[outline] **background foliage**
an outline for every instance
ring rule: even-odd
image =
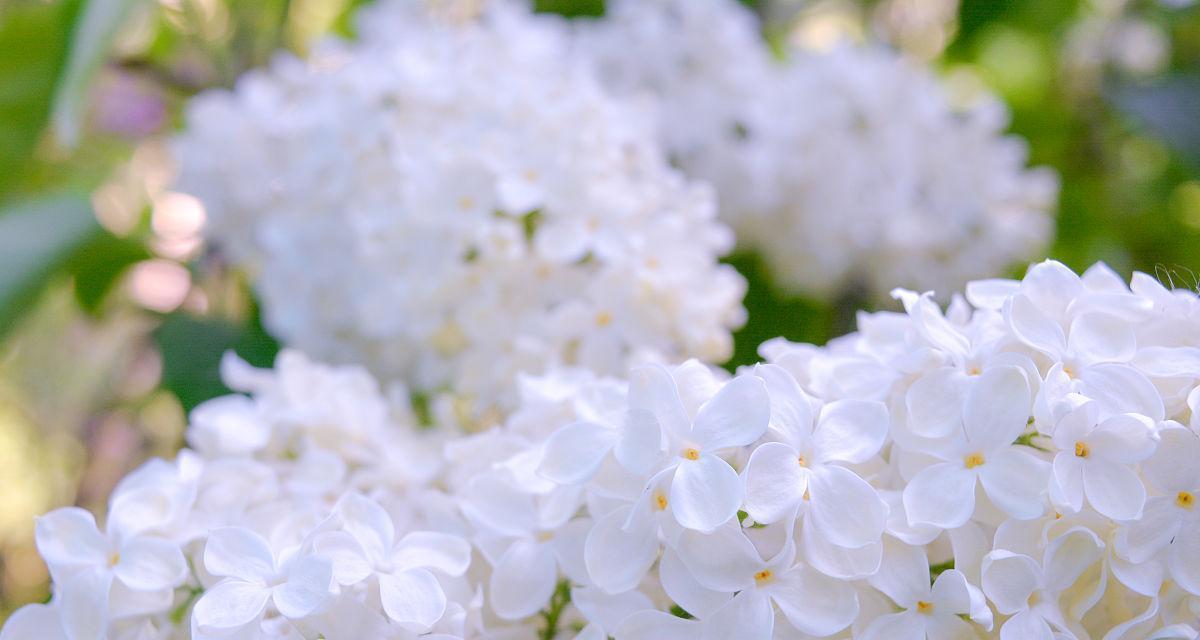
[[[216,374],[220,355],[230,347],[257,365],[269,365],[279,346],[261,327],[252,295],[242,278],[225,270],[218,255],[202,252],[196,204],[169,192],[170,173],[163,141],[180,123],[181,107],[189,97],[208,87],[230,86],[244,70],[265,64],[279,48],[301,53],[325,33],[351,37],[354,0],[3,0],[0,4],[0,480],[7,498],[0,507],[0,618],[22,603],[46,598],[44,569],[31,551],[31,516],[62,504],[101,505],[115,480],[147,456],[173,453],[181,444],[186,409],[225,391]],[[1173,286],[1195,288],[1200,267],[1200,9],[1153,1],[1073,0],[812,0],[804,2],[748,3],[766,19],[765,36],[776,42],[813,25],[837,27],[844,36],[880,38],[930,62],[949,78],[969,78],[998,92],[1012,108],[1012,131],[1028,140],[1032,163],[1053,166],[1063,179],[1057,240],[1049,254],[1080,270],[1101,259],[1126,275],[1134,269],[1154,273]],[[777,294],[756,255],[738,254],[728,260],[750,279],[749,323],[738,335],[733,366],[754,361],[757,344],[776,335],[818,343],[848,330],[863,302],[853,289],[834,301],[790,299]],[[1131,33],[1156,34],[1168,45],[1155,64],[1085,55],[1088,32],[1102,41],[1130,25]],[[589,19],[604,12],[603,0],[537,0],[538,9]],[[1152,45],[1133,39],[1133,51],[1156,53]]]

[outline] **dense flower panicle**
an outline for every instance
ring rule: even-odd
[[[209,211],[209,238],[225,256],[249,270],[262,299],[266,324],[287,343],[334,362],[363,363],[385,380],[400,379],[419,393],[454,392],[445,405],[471,421],[491,422],[513,407],[516,375],[575,365],[605,374],[621,374],[633,362],[698,358],[718,363],[731,355],[731,329],[743,323],[744,280],[716,259],[732,247],[732,233],[717,221],[712,191],[672,170],[653,139],[648,113],[610,98],[586,70],[569,61],[560,29],[502,3],[489,3],[488,12],[467,21],[430,14],[416,1],[396,3],[409,14],[388,33],[387,43],[326,44],[305,61],[282,55],[269,69],[244,76],[235,90],[204,93],[189,108],[188,127],[175,144],[181,165],[180,188],[201,197]]]
[[[958,107],[929,70],[884,48],[844,47],[825,53],[791,51],[784,62],[773,61],[749,11],[734,0],[629,0],[609,3],[609,17],[578,26],[577,48],[582,58],[596,65],[608,85],[623,95],[647,96],[658,106],[660,133],[669,153],[689,175],[710,181],[718,191],[722,217],[737,230],[739,243],[762,251],[778,284],[792,291],[829,297],[854,284],[882,297],[895,285],[944,291],[959,289],[966,281],[1000,272],[1038,254],[1052,235],[1052,213],[1058,190],[1056,177],[1047,169],[1026,170],[1027,150],[1022,140],[1002,135],[1009,119],[1004,105],[988,95]]]
[[[387,400],[364,370],[321,366],[286,351],[273,371],[256,370],[231,357],[223,365],[228,386],[247,393],[212,400],[193,411],[186,449],[175,462],[151,461],[119,483],[102,528],[86,511],[68,506],[37,519],[37,544],[55,582],[53,599],[14,613],[0,638],[413,638],[577,638],[596,640],[831,638],[925,640],[1196,639],[1200,619],[1200,297],[1137,273],[1128,285],[1102,264],[1080,276],[1051,261],[1032,266],[1023,280],[974,281],[943,310],[928,293],[895,290],[905,311],[861,314],[858,331],[820,347],[772,341],[761,348],[768,362],[729,375],[692,360],[677,366],[641,365],[622,380],[571,369],[521,378],[519,407],[501,427],[473,435],[417,430],[407,406]]]

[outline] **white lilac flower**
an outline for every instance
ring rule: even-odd
[[[202,199],[208,213],[207,237],[218,252],[248,272],[262,300],[265,324],[286,343],[329,361],[363,364],[387,381],[400,380],[415,392],[436,396],[434,411],[470,425],[494,423],[515,406],[517,375],[573,365],[605,374],[622,374],[634,363],[695,357],[718,363],[732,354],[731,330],[744,322],[742,277],[716,260],[733,246],[732,232],[717,222],[712,190],[672,169],[652,136],[648,112],[610,97],[583,66],[570,61],[560,30],[504,3],[490,3],[484,16],[458,20],[427,15],[420,2],[403,0],[408,11],[381,42],[354,45],[328,41],[304,61],[282,55],[267,69],[247,73],[233,91],[210,91],[190,104],[187,129],[174,144],[181,169],[178,187]]]
[[[576,27],[579,56],[595,65],[609,86],[623,95],[646,98],[658,107],[660,135],[669,153],[689,175],[710,181],[717,188],[722,217],[737,230],[739,245],[762,252],[777,283],[788,290],[827,297],[843,295],[849,285],[880,298],[896,285],[949,293],[973,278],[989,276],[1037,255],[1051,237],[1058,180],[1047,169],[1026,170],[1027,150],[1024,141],[1003,135],[1009,115],[998,99],[985,95],[963,106],[956,102],[928,68],[880,47],[843,47],[827,52],[790,51],[774,61],[752,12],[735,0],[618,0],[609,2],[607,16]]]
[[[119,482],[102,532],[91,515],[72,507],[38,520],[37,543],[54,579],[52,600],[16,611],[0,638],[225,639],[368,638],[559,638],[652,640],[811,638],[920,640],[1195,639],[1200,626],[1199,437],[1192,427],[1200,370],[1191,355],[1200,340],[1200,295],[1158,287],[1139,274],[1129,287],[1102,264],[1078,276],[1058,262],[1032,266],[1023,281],[975,281],[943,311],[928,294],[896,291],[905,311],[859,315],[859,330],[821,347],[772,342],[761,349],[770,362],[729,375],[692,360],[677,366],[645,364],[618,378],[559,368],[520,380],[520,404],[498,428],[469,436],[418,430],[403,393],[388,399],[362,368],[330,368],[285,351],[270,372],[227,358],[225,384],[250,394],[216,399],[193,411],[187,449],[174,462],[152,461]],[[1098,357],[1114,342],[1080,335],[1120,337],[1120,357]]]

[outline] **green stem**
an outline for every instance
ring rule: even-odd
[[[562,580],[558,584],[547,608],[540,613],[546,624],[539,632],[539,640],[554,640],[559,630],[560,619],[565,608],[571,598],[570,585],[567,580]]]

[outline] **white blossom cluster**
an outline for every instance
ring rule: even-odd
[[[751,13],[736,0],[613,0],[603,21],[582,22],[576,30],[579,56],[596,65],[607,84],[620,94],[647,97],[658,105],[661,136],[669,152],[688,174],[711,182],[718,191],[722,217],[736,229],[741,245],[762,251],[779,285],[794,292],[830,297],[855,284],[880,297],[896,285],[950,292],[973,278],[988,277],[1037,255],[1051,237],[1058,179],[1047,169],[1027,170],[1025,141],[1003,135],[1009,115],[1001,102],[987,95],[960,106],[927,68],[883,48],[845,46],[828,52],[788,51],[786,61],[774,61]]]
[[[37,520],[37,545],[56,582],[53,600],[17,611],[0,639],[315,638],[581,638],[585,640],[852,638],[863,640],[1102,640],[1196,639],[1200,608],[1200,297],[1137,273],[1129,285],[1101,264],[1078,276],[1057,262],[1033,266],[1022,281],[975,281],[943,311],[929,295],[896,290],[907,311],[861,315],[858,331],[822,347],[773,342],[762,347],[769,361],[730,376],[698,363],[638,366],[623,380],[573,371],[522,378],[520,407],[501,428],[461,438],[414,430],[404,405],[390,405],[362,369],[327,369],[286,351],[271,373],[228,359],[224,376],[232,388],[251,393],[215,399],[194,410],[185,450],[174,463],[151,461],[118,485],[103,529],[80,508],[62,508]]]
[[[188,128],[175,145],[181,164],[180,189],[199,196],[207,208],[210,240],[235,263],[249,270],[263,303],[266,326],[288,344],[331,362],[363,363],[386,380],[399,379],[423,394],[453,390],[452,406],[469,421],[506,413],[515,399],[515,374],[573,365],[608,374],[621,374],[632,361],[696,358],[719,363],[732,353],[731,329],[743,323],[744,279],[716,260],[733,246],[732,232],[716,221],[715,199],[709,186],[691,182],[668,164],[652,133],[650,113],[610,98],[587,70],[569,60],[562,31],[504,3],[490,3],[487,12],[469,19],[427,11],[415,0],[399,5],[411,11],[388,32],[388,41],[356,46],[330,42],[304,62],[287,55],[241,79],[236,90],[202,94],[189,108]]]

